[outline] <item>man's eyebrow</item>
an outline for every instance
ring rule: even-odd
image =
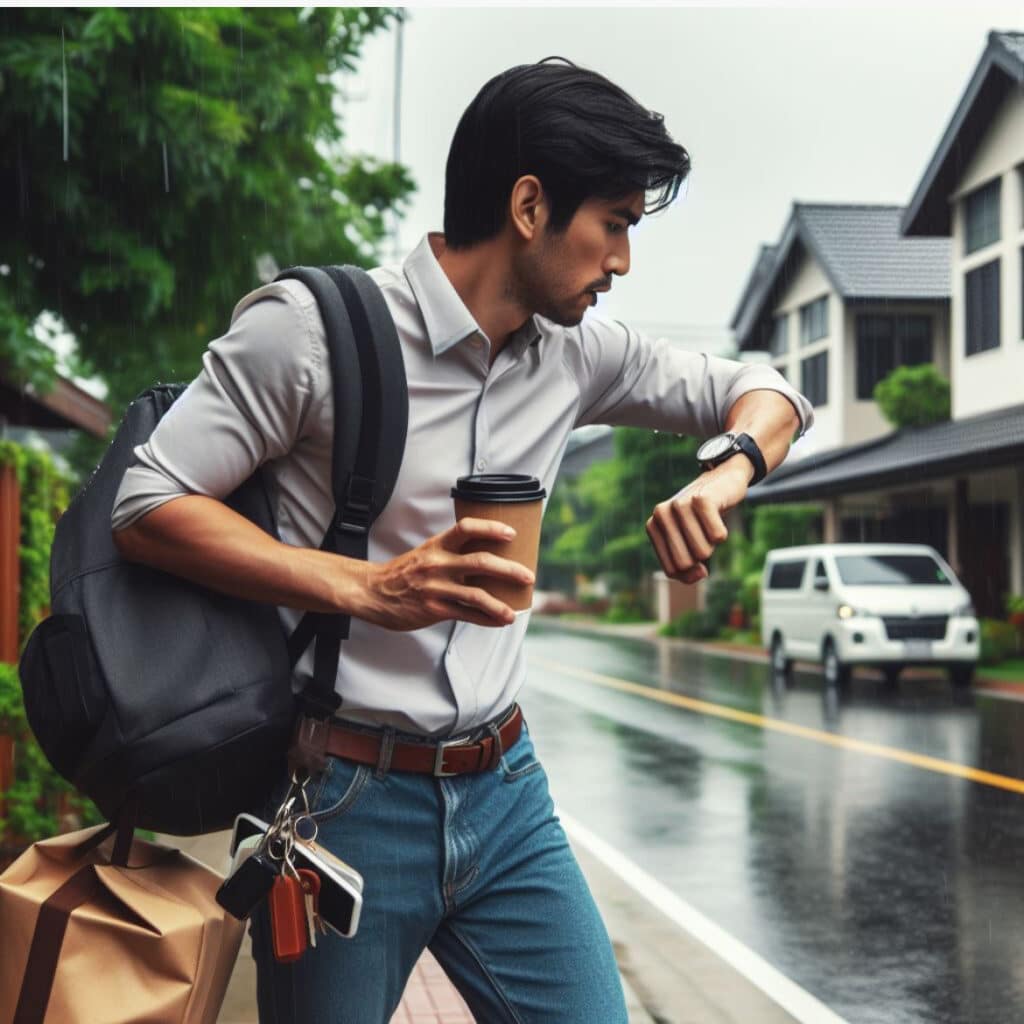
[[[636,226],[639,222],[639,217],[628,208],[624,207],[614,208],[611,212],[613,215],[618,216],[624,219],[632,226]]]

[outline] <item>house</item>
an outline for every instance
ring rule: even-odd
[[[950,247],[947,238],[906,239],[899,234],[903,210],[896,206],[795,203],[778,244],[761,248],[732,320],[739,351],[768,350],[772,365],[804,393],[815,407],[815,429],[793,454],[806,455],[881,436],[891,429],[872,398],[873,387],[897,365],[931,362],[948,376],[950,355],[949,316]]]
[[[930,427],[892,432],[865,430],[845,417],[837,430],[835,410],[826,411],[825,442],[808,458],[785,465],[751,493],[751,503],[822,500],[824,540],[924,541],[943,552],[968,587],[981,614],[1001,615],[1007,593],[1024,593],[1024,33],[992,32],[972,77],[908,205],[899,216],[899,229],[905,244],[948,244],[948,327],[933,334],[933,361],[950,372],[953,419]],[[860,366],[846,355],[840,371],[826,374],[847,408]],[[768,314],[762,310],[759,323],[748,327],[751,348],[764,342]],[[909,288],[935,269],[902,267]],[[902,358],[898,343],[889,362]]]

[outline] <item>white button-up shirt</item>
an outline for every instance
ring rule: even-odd
[[[811,406],[775,370],[685,351],[589,313],[578,327],[564,328],[535,315],[513,335],[490,366],[490,344],[439,265],[428,235],[399,267],[372,270],[397,326],[408,380],[409,418],[405,456],[392,498],[369,532],[369,559],[386,562],[454,524],[451,489],[457,477],[474,472],[523,473],[538,477],[550,495],[571,430],[586,424],[630,425],[704,437],[723,431],[727,410],[743,393],[760,388],[779,391],[794,404],[805,430],[813,420]],[[114,529],[130,524],[167,501],[192,492],[223,499],[265,461],[276,485],[279,534],[285,543],[318,549],[334,509],[330,479],[333,417],[331,377],[324,330],[313,295],[298,281],[284,280],[257,289],[237,303],[228,332],[208,345],[201,372],[135,453],[138,461],[126,473],[111,516]],[[496,716],[515,700],[525,678],[523,646],[529,610],[508,626],[495,628],[448,621],[410,632],[394,632],[354,618],[342,650],[337,681],[342,717],[435,736],[461,732]],[[296,686],[312,678],[312,645],[295,668]],[[289,633],[304,613],[281,607],[280,615]]]

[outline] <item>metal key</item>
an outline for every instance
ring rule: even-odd
[[[299,868],[296,872],[302,885],[305,898],[305,906],[309,935],[309,944],[314,949],[317,944],[317,930],[325,927],[319,917],[318,904],[319,891],[321,882],[319,876],[312,870]]]

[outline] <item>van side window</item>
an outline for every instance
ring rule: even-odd
[[[828,582],[828,574],[823,561],[818,559],[815,566],[814,579],[816,583],[819,579]]]
[[[768,581],[768,588],[774,590],[792,590],[801,588],[806,563],[805,559],[797,561],[782,561],[774,563],[771,568]]]

